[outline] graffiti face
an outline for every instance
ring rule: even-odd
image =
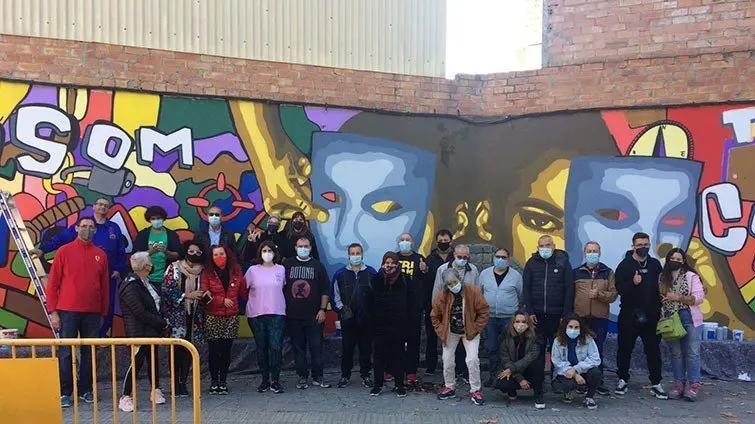
[[[424,229],[432,191],[435,159],[431,153],[408,147],[386,140],[339,133],[316,133],[313,137],[312,153],[313,171],[311,182],[314,202],[329,212],[329,220],[323,223],[315,222],[313,227],[323,262],[331,273],[348,261],[347,249],[350,243],[358,242],[364,246],[364,263],[376,266],[386,251],[396,249],[396,239],[402,233],[407,232],[420,239]]]

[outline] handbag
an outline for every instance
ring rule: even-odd
[[[673,314],[660,320],[657,325],[656,334],[661,335],[662,339],[666,341],[673,341],[678,340],[686,336],[687,332],[683,326],[678,312],[674,312]]]

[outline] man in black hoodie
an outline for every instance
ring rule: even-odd
[[[642,340],[649,370],[649,378],[652,385],[651,394],[658,399],[669,399],[661,384],[662,374],[662,365],[660,353],[660,336],[656,334],[657,323],[660,318],[661,303],[658,282],[662,267],[661,262],[650,256],[650,238],[648,234],[640,232],[633,235],[633,249],[628,251],[625,257],[616,269],[615,276],[616,286],[621,299],[618,327],[617,373],[619,378],[615,391],[615,395],[622,396],[626,394],[628,387],[630,362],[633,349],[638,335]]]
[[[413,250],[413,239],[410,234],[404,233],[399,238],[399,249],[398,253],[400,270],[406,279],[408,286],[407,300],[408,304],[408,318],[406,324],[406,348],[405,369],[408,381],[411,385],[417,382],[417,371],[419,360],[419,349],[421,336],[423,292],[428,269],[424,256]]]
[[[437,336],[434,330],[430,316],[432,305],[432,295],[435,278],[438,268],[454,259],[452,242],[453,236],[449,230],[442,229],[437,232],[435,237],[438,248],[432,250],[427,259],[427,277],[424,282],[423,305],[425,325],[426,342],[425,359],[426,375],[433,375],[437,367],[438,360],[437,349]],[[461,355],[461,361],[458,355],[456,359],[457,367],[457,374],[461,371],[460,368],[465,367],[464,358],[466,356],[462,345],[457,350]]]
[[[545,352],[549,347],[558,329],[562,317],[569,315],[573,312],[575,290],[573,272],[566,252],[555,248],[555,243],[550,235],[542,235],[538,241],[538,252],[533,254],[524,267],[522,294],[522,304],[533,320],[537,324],[536,331],[542,342],[538,359],[540,366],[545,367]]]

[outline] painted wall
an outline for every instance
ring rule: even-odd
[[[240,234],[251,221],[262,224],[268,214],[289,215],[300,208],[312,219],[321,255],[331,272],[346,260],[346,245],[355,241],[365,244],[367,261],[375,267],[385,250],[394,249],[399,233],[412,232],[427,254],[435,230],[449,227],[462,243],[484,243],[510,247],[521,264],[535,251],[538,235],[550,234],[578,266],[583,243],[592,238],[603,245],[603,261],[615,267],[630,246],[632,233],[643,230],[652,236],[654,256],[661,257],[673,246],[688,248],[709,291],[703,307],[706,319],[746,330],[755,337],[755,177],[754,104],[638,110],[605,110],[520,118],[497,124],[476,125],[449,118],[405,116],[295,105],[274,105],[248,101],[35,85],[0,80],[0,188],[11,191],[37,243],[91,212],[89,205],[102,194],[112,199],[111,218],[123,228],[129,250],[135,233],[148,225],[142,216],[146,206],[160,204],[170,213],[166,224],[186,239],[201,224],[204,206],[217,201],[223,206],[227,227]],[[0,327],[20,328],[26,337],[49,336],[43,313],[4,225],[0,227]],[[116,318],[116,335],[123,324]]]

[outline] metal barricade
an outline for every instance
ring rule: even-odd
[[[0,361],[29,360],[57,358],[57,352],[62,345],[72,348],[71,357],[73,380],[73,392],[71,397],[73,402],[73,424],[79,424],[79,397],[77,379],[78,359],[74,348],[91,349],[92,367],[93,418],[92,423],[99,423],[97,373],[97,364],[96,347],[109,347],[111,368],[113,423],[119,424],[119,414],[127,414],[119,410],[118,380],[116,369],[116,346],[129,346],[133,407],[133,423],[137,424],[137,377],[135,359],[136,346],[149,346],[151,363],[157,359],[156,350],[158,346],[168,346],[170,351],[170,385],[171,423],[176,423],[176,385],[174,377],[176,371],[175,350],[177,346],[187,349],[192,359],[193,424],[201,424],[201,400],[200,367],[199,354],[195,346],[186,340],[175,338],[99,338],[97,339],[0,339],[0,346],[10,346],[11,354],[10,358],[0,358]],[[151,374],[150,393],[154,393],[156,380],[154,365],[148,369]],[[152,396],[152,424],[158,423],[158,414],[154,396]],[[50,357],[39,356],[37,350],[42,347],[50,347]],[[19,347],[27,347],[31,348],[29,357],[19,355]],[[43,422],[30,416],[25,418],[23,422]],[[160,422],[166,422],[162,418]]]

